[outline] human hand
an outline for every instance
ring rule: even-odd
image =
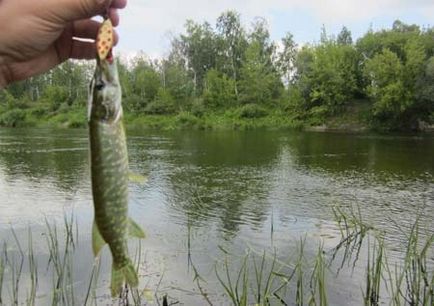
[[[101,23],[91,19],[92,17],[105,14],[107,10],[114,26],[119,25],[119,18],[117,10],[126,6],[126,0],[0,0],[0,88],[5,87],[9,83],[20,80],[45,72],[68,59],[95,59],[96,51],[95,43],[82,40],[95,39]],[[119,37],[115,32],[115,45]]]

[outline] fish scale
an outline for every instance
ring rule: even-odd
[[[104,245],[108,243],[113,259],[111,289],[112,296],[119,295],[124,282],[134,287],[138,285],[138,279],[136,271],[128,255],[127,244],[128,235],[144,239],[145,234],[138,225],[128,218],[128,181],[129,173],[126,137],[122,121],[121,90],[116,63],[112,57],[111,51],[98,55],[95,73],[90,87],[89,104],[89,123],[90,145],[91,175],[95,219],[92,231],[92,243],[95,256],[97,256]],[[108,31],[112,31],[110,22],[103,22],[103,30],[100,34]],[[97,42],[104,41],[100,37]]]

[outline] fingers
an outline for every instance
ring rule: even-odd
[[[50,8],[53,13],[65,21],[72,21],[89,18],[106,12],[110,8],[118,9],[126,7],[126,0],[60,0],[44,0],[50,3]]]
[[[54,67],[59,64],[59,60],[56,49],[53,46],[37,57],[30,60],[26,62],[16,62],[9,65],[7,67],[8,74],[6,75],[7,79],[7,83],[13,82],[26,79],[29,77],[43,73]]]
[[[93,43],[76,40],[73,40],[72,43],[70,58],[75,59],[94,59],[97,53],[95,44]]]
[[[119,17],[118,10],[116,9],[110,9],[109,12],[109,17],[112,23],[115,27],[119,25]]]
[[[98,32],[101,25],[101,23],[97,21],[89,19],[85,20],[81,20],[74,23],[73,32],[72,36],[76,38],[86,39],[90,39],[95,40]],[[119,36],[117,32],[115,30],[114,35],[114,42],[115,46],[117,44],[119,40]]]
[[[101,25],[101,23],[94,20],[86,19],[88,20],[82,20],[75,22],[74,21],[73,34],[71,34],[75,37],[86,39],[95,39],[97,35],[99,28]]]
[[[126,7],[127,1],[128,0],[113,0],[111,6],[112,8],[116,8],[121,9]]]

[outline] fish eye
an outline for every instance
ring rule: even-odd
[[[106,85],[102,82],[98,83],[95,85],[95,87],[98,91],[102,90],[105,86]]]

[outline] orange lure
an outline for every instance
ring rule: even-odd
[[[102,24],[99,30],[97,37],[96,44],[98,56],[100,60],[102,60],[109,59],[114,42],[114,32],[112,23],[110,19],[106,19]]]

